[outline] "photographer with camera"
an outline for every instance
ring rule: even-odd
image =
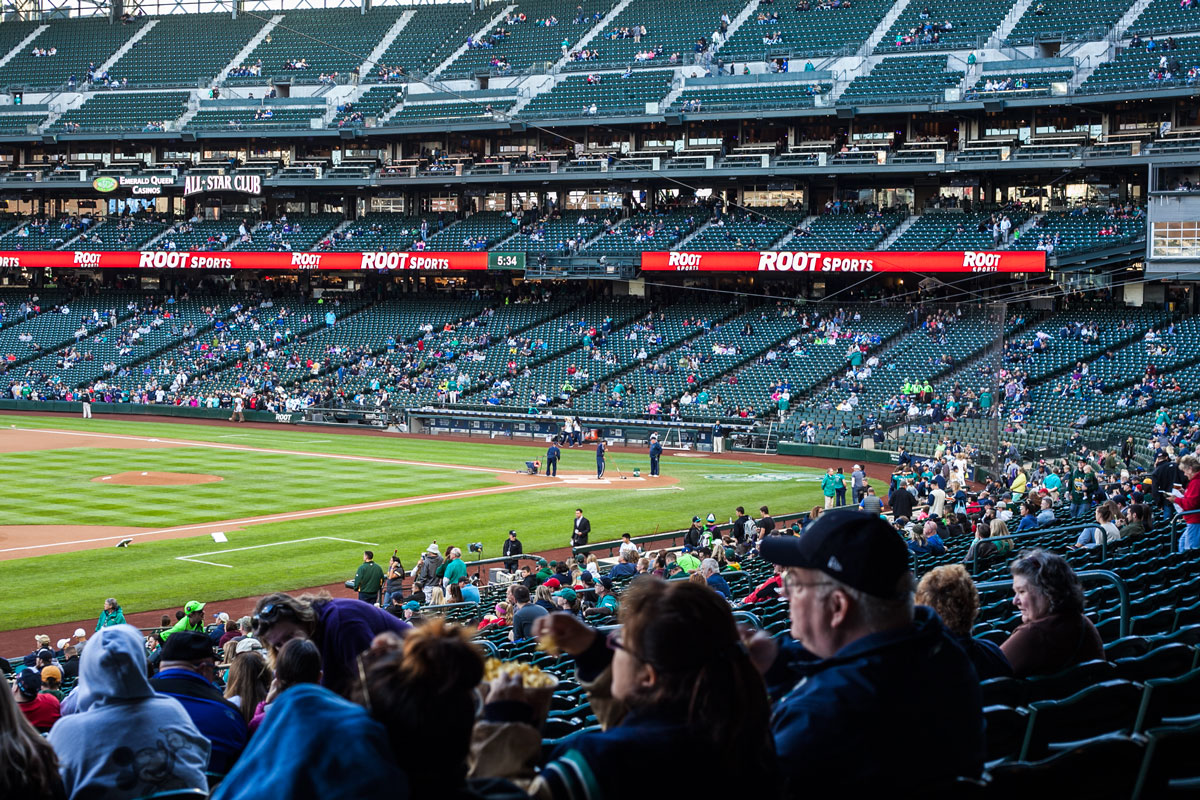
[[[502,555],[508,559],[504,563],[505,572],[516,573],[519,565],[518,560],[514,557],[523,554],[523,548],[522,544],[518,538],[516,530],[510,530],[507,538],[503,545]]]
[[[438,545],[435,540],[422,554],[418,564],[413,570],[414,586],[419,583],[424,587],[440,586],[440,580],[436,575],[443,562]]]

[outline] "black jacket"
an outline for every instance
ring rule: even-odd
[[[908,490],[902,487],[894,490],[888,499],[888,503],[895,517],[900,517],[911,518],[912,513],[915,503],[915,499]]]
[[[522,544],[519,539],[506,539],[503,545],[502,555],[506,557],[519,555],[523,553],[523,549]]]
[[[590,521],[585,517],[582,516],[574,522],[571,544],[574,548],[588,544],[588,537],[590,533]]]

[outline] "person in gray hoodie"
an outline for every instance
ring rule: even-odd
[[[210,754],[210,745],[177,700],[155,693],[147,680],[147,665],[143,639],[136,628],[126,624],[102,628],[90,641],[81,658],[75,713],[59,720],[51,731],[49,741],[58,755],[61,776],[69,798],[102,796],[109,800],[124,800],[166,791],[207,788],[205,773]]]

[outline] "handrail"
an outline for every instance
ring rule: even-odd
[[[682,529],[635,537],[630,538],[634,544],[651,544],[665,541],[671,538],[673,546],[676,540],[684,536],[688,530]],[[577,552],[588,554],[607,549],[609,557],[622,546],[623,540],[619,539],[585,545],[575,548]],[[806,518],[808,512],[796,512],[772,516],[776,523],[776,531],[789,526],[793,522]],[[733,527],[728,523],[721,523],[713,526],[714,535],[719,536],[730,531]]]
[[[1121,639],[1129,634],[1130,618],[1130,603],[1128,590],[1123,579],[1115,573],[1109,570],[1084,570],[1075,574],[1082,581],[1099,581],[1113,584],[1117,589],[1119,597],[1121,610],[1120,635]],[[977,589],[1007,588],[1011,586],[1011,582],[1006,580],[982,582],[975,585]]]

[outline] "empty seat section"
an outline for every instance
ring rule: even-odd
[[[44,123],[48,118],[48,114],[29,114],[25,113],[11,114],[0,114],[0,135],[24,135],[36,132],[37,127]]]
[[[854,51],[864,43],[894,4],[891,0],[861,0],[845,5],[813,0],[808,10],[794,10],[783,4],[760,6],[760,10],[779,14],[779,22],[774,24],[758,24],[756,15],[746,21],[717,52],[724,61],[761,60],[772,50],[794,52],[803,57],[813,57]],[[771,34],[777,27],[782,41],[778,44],[765,44],[762,38]]]
[[[264,84],[273,76],[286,76],[299,83],[317,83],[321,74],[338,73],[348,77],[351,72],[359,68],[405,9],[394,6],[381,6],[364,13],[356,9],[300,10],[286,12],[282,21],[247,57],[245,62],[233,68],[259,65],[260,75],[249,77],[225,77],[226,84]],[[303,61],[306,67],[297,69],[296,64]]]
[[[806,229],[807,233],[792,241],[798,246],[810,246],[804,240],[811,238],[811,246],[829,249],[839,248],[845,250],[872,250],[894,230],[904,218],[900,213],[864,213],[862,214],[823,214],[815,218]]]
[[[421,238],[421,225],[423,221],[427,223],[427,231],[430,236],[438,231],[438,215],[408,216],[383,212],[367,213],[317,246],[319,250],[350,252],[369,251],[407,251],[411,249],[415,241]],[[453,219],[447,220],[442,217],[443,226],[453,223]]]
[[[369,82],[404,80],[403,73],[430,72],[452,54],[463,42],[466,36],[476,32],[495,12],[495,6],[487,6],[478,13],[473,12],[471,3],[455,2],[420,6],[414,9],[414,15],[374,65],[370,65],[363,79]]]
[[[1102,208],[1088,207],[1064,211],[1047,212],[1023,237],[1022,246],[1029,249],[1050,243],[1050,252],[1062,255],[1092,250],[1138,240],[1145,237],[1146,223],[1144,214],[1140,213],[1134,218],[1109,217]]]
[[[957,71],[947,71],[947,57],[943,55],[905,58],[888,58],[879,62],[869,74],[855,78],[840,96],[839,103],[940,102],[945,98],[944,89],[958,86],[965,73]]]
[[[1144,37],[1149,35],[1196,31],[1200,30],[1200,5],[1193,4],[1188,8],[1184,8],[1178,0],[1152,0],[1129,29],[1128,34],[1139,34]]]
[[[406,102],[401,109],[387,118],[386,125],[419,124],[434,120],[490,120],[506,112],[514,104],[515,100],[506,100],[480,101],[467,100],[455,102],[428,102],[424,103]]]
[[[53,132],[128,130],[135,131],[143,129],[149,124],[170,123],[182,116],[188,109],[188,92],[121,92],[93,94],[81,107],[67,111],[47,129]]]
[[[511,71],[523,71],[534,65],[552,64],[562,57],[564,48],[570,51],[612,7],[612,0],[586,0],[571,7],[554,0],[529,0],[522,3],[483,35],[440,74],[442,78],[469,76],[475,73],[497,70],[496,61],[501,61]]]
[[[23,86],[33,88],[56,88],[64,85],[73,77],[80,86],[88,79],[88,65],[99,66],[109,58],[130,38],[147,24],[144,17],[130,24],[113,23],[107,18],[89,18],[50,22],[49,27],[0,69],[0,86]],[[54,55],[33,56],[34,50],[55,50]],[[5,22],[3,28],[11,23]]]
[[[734,209],[706,226],[687,242],[686,249],[690,251],[738,251],[768,249],[804,219],[803,212],[791,211],[775,208],[757,209]]]
[[[1160,46],[1152,50],[1145,47],[1123,49],[1113,60],[1102,63],[1079,87],[1079,93],[1089,93],[1187,85],[1186,72],[1193,67],[1200,66],[1200,37],[1180,37],[1175,39],[1176,49],[1163,50]],[[1160,62],[1166,56],[1171,77],[1167,78],[1166,73],[1161,71]]]
[[[212,220],[182,221],[171,226],[162,237],[153,243],[150,249],[161,250],[196,251],[219,251],[225,249],[238,238],[240,226],[244,223],[249,230],[255,223],[236,217],[228,217],[220,220]]]
[[[128,81],[130,86],[184,86],[207,82],[219,76],[221,72],[265,24],[259,16],[243,14],[234,19],[229,13],[221,14],[178,14],[153,18],[158,23],[108,70],[113,77]]]
[[[146,242],[164,232],[166,226],[162,223],[136,218],[106,220],[94,226],[84,235],[73,241],[68,249],[80,251],[93,250],[102,251],[139,250]]]
[[[599,75],[600,83],[587,83],[587,76],[573,75],[558,81],[549,92],[543,92],[533,98],[520,113],[520,117],[576,117],[586,115],[593,104],[597,107],[596,116],[644,113],[647,103],[659,103],[669,92],[673,75],[671,71],[659,71],[640,72],[628,77],[613,73]]]
[[[1028,44],[1040,39],[1067,41],[1100,38],[1133,6],[1133,0],[1034,0],[1008,36],[1007,41],[1013,44]]]
[[[963,3],[956,0],[918,0],[909,4],[884,36],[876,50],[880,52],[920,49],[954,49],[979,47],[997,27],[1015,3],[1015,0],[982,0],[972,3]]]
[[[633,0],[587,44],[587,49],[598,51],[596,61],[571,61],[567,67],[573,69],[591,69],[597,66],[653,66],[665,63],[674,54],[693,54],[698,38],[707,38],[718,28],[723,13],[734,19],[745,5],[744,0],[727,0],[723,3],[697,3],[692,0]],[[623,35],[643,27],[647,30],[644,36]],[[639,59],[639,54],[656,53],[655,57],[648,60]]]
[[[311,128],[313,119],[320,119],[325,112],[324,106],[263,105],[250,107],[202,107],[187,123],[185,128],[191,130],[215,130],[226,129],[243,130],[266,129],[302,129]]]
[[[522,228],[513,238],[506,242],[505,247],[514,251],[535,254],[546,254],[565,255],[581,248],[584,243],[599,233],[602,228],[602,211],[594,210],[589,212],[577,211],[564,212],[561,217],[551,220],[539,220]]]
[[[377,120],[403,100],[403,93],[395,86],[381,86],[368,89],[357,100],[345,105],[343,109],[337,112],[332,124],[336,127],[365,127],[369,119]]]
[[[662,213],[642,212],[634,215],[609,229],[587,248],[586,252],[593,255],[612,254],[629,254],[672,249],[701,222],[703,211],[696,209],[681,209]]]
[[[248,251],[304,251],[311,250],[342,222],[342,216],[334,213],[321,213],[306,215],[288,215],[286,219],[273,220],[264,222],[251,232],[251,242],[238,242],[228,249]]]
[[[826,94],[832,89],[831,85],[815,83],[803,84],[770,84],[737,84],[725,87],[685,88],[678,96],[671,107],[676,110],[688,110],[688,104],[699,103],[699,110],[742,110],[805,107],[813,107],[815,95]]]
[[[516,227],[511,216],[503,212],[479,212],[439,232],[430,235],[426,242],[425,249],[429,251],[477,251],[487,249],[505,239],[515,231]]]

